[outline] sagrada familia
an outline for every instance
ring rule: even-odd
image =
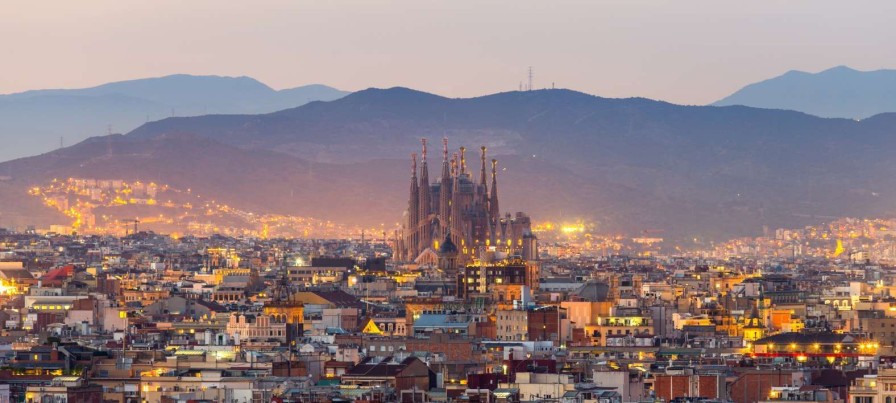
[[[437,181],[430,182],[427,154],[427,139],[422,139],[422,150],[419,173],[416,153],[412,154],[412,166],[407,219],[397,238],[395,256],[398,261],[412,262],[429,250],[436,253],[457,252],[457,264],[466,264],[479,258],[485,253],[498,253],[510,256],[516,256],[528,261],[537,260],[537,239],[531,231],[531,219],[522,212],[502,217],[500,212],[497,179],[497,159],[490,160],[490,185],[488,174],[489,162],[486,157],[486,146],[481,147],[480,167],[478,180],[474,180],[472,172],[467,169],[466,148],[462,147],[449,159],[448,141],[446,137],[443,142],[441,174]]]

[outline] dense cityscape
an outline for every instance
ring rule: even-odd
[[[445,138],[439,178],[430,181],[424,139],[420,168],[414,154],[406,222],[390,237],[300,238],[218,235],[164,235],[134,227],[125,234],[81,234],[73,227],[0,232],[0,324],[0,401],[139,402],[459,402],[764,402],[787,401],[842,402],[847,398],[878,398],[895,392],[885,380],[896,376],[896,305],[891,264],[896,246],[892,220],[846,219],[801,229],[777,229],[765,237],[732,240],[707,249],[669,254],[653,246],[664,241],[653,234],[632,238],[593,235],[585,223],[532,225],[526,213],[504,214],[499,210],[497,160],[488,161],[482,146],[478,175],[467,167],[464,147],[451,158]],[[97,203],[154,205],[164,186],[70,180],[60,184]],[[81,211],[49,188],[35,188],[32,193],[64,211]]]
[[[68,178],[63,180],[54,179],[45,185],[30,187],[28,195],[39,198],[44,205],[65,215],[70,221],[50,226],[47,230],[68,235],[74,231],[87,234],[109,234],[126,235],[140,226],[171,234],[187,233],[197,235],[223,234],[232,236],[277,237],[341,237],[359,231],[361,227],[349,229],[334,223],[309,218],[278,214],[261,214],[238,209],[193,193],[191,189],[177,189],[154,183],[130,182],[119,179],[100,179]]]
[[[896,52],[892,52],[896,3],[891,0],[618,1],[306,0],[0,1],[0,362],[0,403],[896,403]]]

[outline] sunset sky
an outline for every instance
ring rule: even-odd
[[[197,0],[24,2],[1,0],[0,5],[0,94],[32,89],[85,87],[111,81],[180,73],[251,76],[277,89],[319,82],[349,91],[373,87],[405,86],[456,98],[517,89],[530,65],[535,69],[535,87],[565,87],[607,97],[640,96],[680,103],[701,104],[715,101],[747,84],[795,69],[813,72],[844,64],[864,71],[895,67],[896,1],[880,1],[642,1],[494,1],[422,0],[400,1],[239,1]]]

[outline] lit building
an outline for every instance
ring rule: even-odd
[[[497,340],[512,340],[519,341],[528,339],[528,312],[521,309],[500,309],[495,312],[496,317],[497,335]]]
[[[830,364],[839,363],[843,364],[869,360],[876,356],[880,347],[879,343],[873,340],[863,338],[857,335],[825,332],[821,333],[782,333],[766,337],[753,342],[750,348],[750,355],[756,358],[766,358],[789,357],[799,362],[813,361],[826,362]]]
[[[390,387],[400,390],[408,390],[412,389],[427,391],[434,386],[435,375],[432,370],[427,367],[426,363],[415,357],[408,357],[391,356],[387,357],[368,357],[346,372],[342,377],[342,384],[358,388]]]
[[[29,287],[37,284],[37,281],[31,273],[24,267],[22,262],[0,262],[0,294],[9,294],[9,295],[26,293]]]
[[[463,265],[490,248],[512,255],[520,255],[526,260],[537,260],[537,239],[531,231],[531,222],[528,216],[522,213],[502,217],[499,208],[497,184],[497,160],[491,160],[491,184],[488,183],[486,152],[486,147],[481,147],[481,164],[478,181],[474,179],[466,164],[466,147],[460,147],[460,152],[449,159],[447,139],[443,139],[443,154],[441,178],[435,182],[430,182],[427,155],[426,139],[423,139],[422,162],[418,180],[417,154],[412,154],[412,172],[406,223],[401,234],[396,234],[395,257],[402,261],[414,261],[427,250],[437,251],[441,240],[448,236],[459,250],[458,261]]]
[[[881,362],[877,374],[869,374],[855,380],[853,384],[849,387],[848,395],[850,400],[857,403],[892,403],[896,402],[896,367],[894,361],[894,357],[881,357]]]
[[[368,318],[367,320],[361,328],[362,333],[367,334],[393,337],[402,337],[407,336],[406,317],[375,317],[373,318]]]
[[[226,327],[226,333],[234,340],[238,340],[240,345],[244,345],[252,347],[276,347],[287,341],[287,323],[282,321],[278,322],[274,322],[271,316],[262,314],[263,315],[242,314],[232,313]]]
[[[348,270],[344,267],[327,267],[305,266],[287,267],[288,278],[292,283],[306,286],[313,285],[338,283],[345,278]]]
[[[805,326],[802,320],[796,316],[794,311],[791,309],[770,309],[769,312],[771,330],[787,332],[800,332]]]
[[[760,319],[758,310],[754,308],[751,313],[750,317],[746,319],[743,328],[743,339],[747,342],[752,342],[760,339],[765,336],[765,327],[761,319]]]
[[[593,344],[604,346],[653,346],[654,331],[650,317],[638,316],[613,316],[611,317],[598,317],[595,323],[585,326],[586,334],[591,337]]]
[[[264,305],[263,310],[263,314],[271,316],[271,323],[286,324],[286,342],[293,345],[297,339],[303,335],[304,327],[304,304],[298,300],[290,287],[289,281],[285,273],[274,287],[271,300]]]
[[[772,387],[767,400],[760,400],[759,403],[769,403],[786,401],[787,402],[815,402],[842,403],[845,401],[836,392],[814,385],[800,386],[778,386]]]
[[[864,334],[878,342],[884,346],[896,346],[896,332],[893,331],[896,326],[896,317],[887,316],[885,311],[875,310],[856,310],[854,313],[847,321],[848,328],[852,331]]]
[[[699,397],[706,399],[718,399],[726,394],[726,387],[725,376],[722,374],[709,374],[695,373],[692,368],[676,367],[669,367],[664,373],[655,375],[654,388],[657,397],[663,401],[669,402],[676,398]]]
[[[87,385],[83,378],[72,376],[55,377],[48,386],[30,386],[26,389],[25,398],[25,403],[60,402],[99,403],[103,402],[103,388],[99,385]]]
[[[513,383],[500,383],[499,387],[503,389],[517,389],[519,394],[520,401],[528,401],[551,400],[558,401],[568,392],[575,391],[575,381],[571,375],[563,374],[545,373],[521,372],[516,374]]]
[[[457,287],[458,297],[466,300],[477,297],[489,295],[497,302],[504,302],[521,301],[523,295],[527,294],[527,290],[536,290],[538,286],[538,264],[531,261],[525,261],[517,256],[513,258],[491,261],[479,260],[460,269],[457,278]]]
[[[251,401],[257,379],[246,377],[229,376],[225,371],[208,369],[196,370],[192,369],[178,374],[167,374],[160,376],[140,376],[140,390],[143,401],[149,403],[157,403],[193,399],[200,401],[230,402],[235,401]]]

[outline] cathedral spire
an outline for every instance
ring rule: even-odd
[[[411,153],[412,167],[412,177],[411,177],[414,182],[416,182],[417,177],[416,172],[417,174],[417,154],[415,153]]]
[[[461,226],[463,225],[460,206],[460,177],[458,165],[460,161],[457,153],[455,153],[453,163],[453,175],[452,191],[450,205],[450,216],[449,220],[450,226],[450,231],[453,235],[458,244],[461,237],[465,236]]]
[[[489,201],[489,217],[496,222],[500,220],[500,213],[498,201],[497,174],[497,159],[491,159],[492,166],[491,170],[492,174],[491,193]]]
[[[481,146],[481,161],[480,182],[481,186],[487,186],[486,165],[487,167],[486,158],[486,146]]]
[[[442,180],[450,179],[451,172],[450,169],[450,162],[448,156],[448,141],[447,137],[443,139],[443,155],[442,176]]]
[[[422,158],[421,160],[422,164],[421,171],[420,186],[421,190],[425,188],[428,194],[429,188],[428,168],[427,157],[427,139],[423,138],[421,139],[422,147]],[[427,198],[429,198],[427,193]]]
[[[448,139],[447,137],[443,137],[443,161],[446,162],[448,161]]]
[[[450,206],[449,206],[451,198],[450,190],[451,184],[451,176],[450,165],[448,157],[448,140],[446,136],[443,140],[443,157],[441,181],[439,188],[439,218],[441,230],[442,230],[441,235],[444,236],[449,228],[450,210]]]
[[[421,225],[419,244],[419,250],[423,250],[432,245],[432,233],[430,217],[432,206],[429,177],[428,173],[427,152],[427,138],[421,138],[422,148],[422,160],[421,175],[419,185],[419,218]]]
[[[408,259],[412,259],[416,257],[417,253],[418,237],[419,209],[419,188],[417,178],[417,153],[411,153],[412,165],[412,173],[409,194],[409,201],[407,213],[408,215],[408,226],[406,235],[408,238]]]
[[[466,160],[465,155],[466,151],[466,147],[462,146],[460,148],[460,174],[462,175],[466,173]]]

